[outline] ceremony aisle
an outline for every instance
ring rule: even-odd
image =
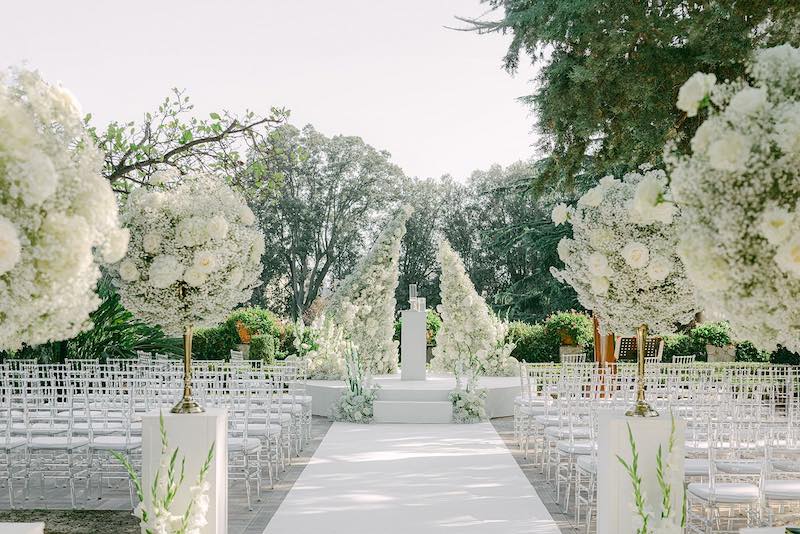
[[[363,425],[335,423],[266,528],[265,534],[371,533],[392,534],[474,533],[487,534],[559,534],[559,529],[491,424],[487,423],[459,425]]]

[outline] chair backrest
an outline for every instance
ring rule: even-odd
[[[235,362],[240,362],[244,360],[243,353],[242,351],[234,350],[230,350],[230,361]]]
[[[576,354],[564,354],[560,356],[560,362],[563,364],[577,364],[586,362],[586,353],[578,353]]]
[[[673,356],[672,362],[676,364],[687,364],[694,363],[696,359],[696,355],[685,355],[681,356]]]

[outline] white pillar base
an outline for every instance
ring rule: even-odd
[[[420,311],[402,310],[401,315],[401,380],[426,380],[426,375],[426,311]]]
[[[657,514],[661,512],[661,494],[656,475],[656,458],[659,444],[662,448],[663,462],[667,461],[668,442],[671,429],[671,417],[667,415],[651,418],[623,416],[617,413],[606,412],[600,414],[599,425],[597,491],[597,534],[635,534],[642,522],[636,513],[631,479],[616,456],[620,457],[630,464],[632,456],[627,427],[629,423],[636,444],[639,461],[639,474],[642,479],[642,488],[646,499],[645,504]],[[675,419],[675,442],[668,483],[672,488],[672,509],[679,519],[681,514],[683,493],[685,442],[685,421]]]
[[[172,509],[173,513],[184,513],[188,502],[189,488],[195,484],[200,470],[213,442],[215,449],[214,457],[206,478],[211,487],[209,494],[208,524],[200,530],[201,534],[227,534],[227,411],[223,409],[208,409],[202,414],[173,414],[167,411],[163,413],[170,455],[175,448],[179,448],[178,465],[181,456],[185,456],[185,476],[184,483],[173,502]],[[142,478],[145,503],[150,503],[150,487],[160,464],[161,444],[158,412],[152,412],[142,417]]]

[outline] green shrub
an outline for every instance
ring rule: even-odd
[[[514,322],[509,325],[507,341],[516,343],[516,347],[510,355],[519,360],[531,363],[554,362],[558,361],[559,357],[560,336],[555,332],[547,332],[543,324],[530,324],[522,322]]]
[[[770,357],[769,353],[760,350],[749,341],[741,341],[736,344],[736,353],[735,360],[738,362],[764,362],[769,361]]]
[[[275,362],[276,342],[277,338],[271,335],[263,335],[259,334],[252,336],[249,351],[248,359],[253,360],[260,360],[268,364]]]
[[[200,360],[219,360],[228,359],[231,349],[235,349],[238,339],[238,335],[233,341],[223,327],[218,326],[210,328],[200,329],[194,332],[192,353],[194,358]]]
[[[693,345],[699,350],[702,346],[702,351],[705,352],[705,345],[711,345],[721,347],[732,344],[732,339],[730,331],[730,327],[728,323],[723,321],[714,323],[702,323],[691,330],[689,336]]]
[[[544,324],[544,328],[548,335],[555,335],[559,337],[559,344],[565,344],[578,345],[590,348],[593,344],[593,326],[591,318],[582,313],[572,312],[558,312],[548,317]]]
[[[278,320],[272,312],[261,308],[242,308],[231,313],[223,324],[215,327],[196,330],[193,342],[193,357],[200,360],[213,360],[228,359],[231,350],[235,350],[241,342],[236,325],[239,320],[246,326],[252,337],[263,335],[275,338],[280,337],[280,326]],[[275,348],[277,344],[273,342],[273,358],[276,352]]]
[[[270,335],[274,337],[278,337],[280,333],[280,328],[277,319],[273,313],[265,309],[257,307],[243,308],[236,310],[229,315],[223,325],[229,332],[231,336],[235,336],[236,344],[240,343],[238,333],[236,326],[239,321],[246,327],[251,335]]]
[[[787,349],[783,347],[779,347],[778,349],[771,354],[769,359],[770,363],[777,364],[800,365],[800,354],[792,352]]]
[[[675,356],[680,356],[697,355],[688,335],[684,334],[669,334],[664,336],[663,335],[664,347],[662,360],[666,362],[671,362]]]

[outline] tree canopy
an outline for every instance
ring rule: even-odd
[[[638,1],[574,0],[482,0],[503,15],[498,20],[468,20],[472,28],[482,32],[503,32],[514,36],[503,62],[510,72],[519,67],[521,53],[526,52],[538,69],[535,92],[524,99],[536,110],[541,152],[547,157],[537,187],[572,182],[575,175],[586,172],[602,176],[610,167],[632,168],[644,163],[658,164],[666,140],[682,133],[685,140],[699,124],[699,117],[688,118],[674,106],[679,87],[696,71],[714,72],[719,79],[734,78],[744,73],[744,61],[754,48],[787,42],[800,44],[800,4],[795,0],[729,0],[688,2],[683,0]]]

